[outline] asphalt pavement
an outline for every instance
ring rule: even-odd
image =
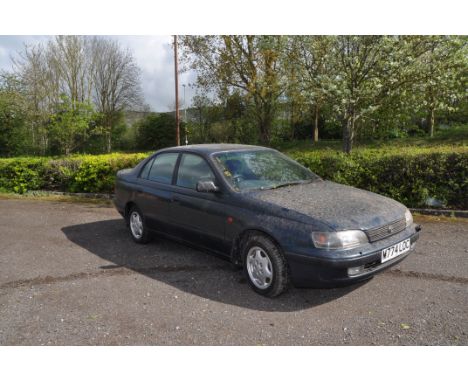
[[[364,283],[337,289],[292,289],[274,300],[253,293],[241,272],[232,268],[229,263],[215,256],[160,238],[145,246],[136,244],[130,239],[123,220],[113,208],[101,205],[27,200],[0,200],[0,345],[468,345],[468,219],[450,219],[418,218],[423,227],[415,252],[393,268]]]

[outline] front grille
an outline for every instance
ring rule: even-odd
[[[386,238],[402,231],[406,228],[406,221],[404,217],[391,223],[377,228],[371,229],[365,231],[368,237],[370,242],[374,242]]]

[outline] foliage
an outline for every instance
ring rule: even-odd
[[[12,192],[21,193],[30,190],[51,190],[73,192],[97,192],[108,193],[113,192],[116,172],[121,169],[132,167],[147,156],[146,154],[115,154],[104,155],[76,155],[59,158],[30,158],[26,157],[20,158],[0,159],[0,189]]]
[[[56,36],[45,44],[28,45],[12,58],[14,71],[7,76],[16,79],[19,85],[14,91],[25,100],[22,104],[23,126],[27,132],[33,154],[57,154],[57,147],[63,147],[63,152],[68,153],[82,151],[90,139],[92,146],[96,147],[92,141],[99,134],[101,140],[105,142],[100,151],[110,152],[116,135],[114,130],[122,127],[121,120],[122,114],[125,110],[139,108],[142,103],[140,80],[140,71],[130,51],[125,49],[116,41],[105,37],[71,36]],[[99,129],[94,129],[93,134],[87,134],[87,121],[83,120],[86,107],[99,112]],[[84,142],[78,143],[77,137],[86,138]],[[0,83],[0,91],[5,88],[5,84]]]
[[[182,46],[186,63],[189,67],[198,71],[197,85],[206,90],[212,89],[219,97],[226,99],[235,91],[242,92],[248,102],[252,104],[252,115],[258,125],[259,140],[265,144],[269,143],[271,136],[271,128],[276,114],[278,101],[283,91],[281,66],[285,38],[278,36],[231,35],[229,36],[183,36],[182,41]]]
[[[186,36],[182,41],[188,67],[197,71],[199,88],[217,97],[212,107],[226,109],[235,88],[243,98],[255,132],[264,145],[300,138],[313,138],[317,142],[319,129],[321,137],[329,138],[341,136],[343,140],[343,151],[350,153],[357,139],[401,137],[428,133],[431,137],[437,123],[468,122],[468,101],[466,93],[468,61],[468,40],[465,36],[347,36],[248,36]],[[224,117],[203,126],[204,132],[226,130],[225,138],[229,136]],[[245,134],[245,140],[253,135]]]
[[[113,192],[116,172],[120,169],[134,167],[140,161],[147,156],[143,154],[109,154],[111,155],[89,156],[83,157],[80,164],[69,180],[69,190],[72,192],[104,192],[108,193]]]
[[[40,158],[16,158],[12,159],[0,159],[0,189],[21,194],[28,190],[32,190],[41,189],[44,185],[43,171],[45,167],[46,161]]]
[[[26,122],[27,116],[23,107],[24,103],[24,100],[21,93],[7,87],[0,87],[0,156],[11,156],[20,154],[28,150],[28,140],[26,128]]]
[[[468,209],[468,150],[466,146],[439,145],[432,147],[394,147],[390,146],[365,148],[359,149],[349,155],[330,149],[316,149],[292,150],[286,151],[289,155],[319,175],[326,179],[373,191],[393,198],[411,207],[424,207],[428,198],[435,198],[450,208]],[[121,169],[133,167],[149,154],[115,154],[102,155],[73,155],[68,157],[48,158],[20,158],[0,159],[0,189],[21,194],[29,190],[53,190],[73,192],[112,193],[116,172]]]
[[[463,146],[456,148],[448,146],[429,148],[419,148],[409,147],[397,150],[385,148],[381,149],[366,149],[358,150],[349,155],[340,152],[329,150],[322,150],[303,152],[290,152],[292,157],[325,179],[361,188],[393,198],[410,207],[425,207],[428,198],[434,198],[442,202],[446,207],[468,209],[468,150]]]
[[[173,146],[175,145],[176,138],[175,133],[175,117],[169,114],[163,114],[151,113],[136,124],[136,128],[137,140],[139,149],[156,149]],[[181,126],[181,136],[184,136],[183,126]]]
[[[290,42],[288,46],[287,57],[284,64],[287,70],[287,96],[290,106],[291,122],[296,123],[300,121],[301,110],[305,110],[307,114],[310,114],[314,121],[313,132],[313,139],[316,143],[319,138],[319,127],[321,108],[331,103],[331,97],[335,95],[336,87],[334,80],[334,62],[332,58],[333,52],[332,45],[334,41],[333,36],[293,36],[289,38]]]
[[[188,136],[190,143],[228,142],[237,143],[247,142],[254,143],[258,142],[258,137],[255,131],[255,123],[251,115],[250,106],[240,92],[234,91],[231,95],[226,98],[226,103],[224,107],[216,104],[206,96],[196,95],[193,100],[193,118],[188,122],[187,127]]]
[[[79,146],[81,142],[86,140],[86,134],[89,127],[92,122],[93,114],[92,106],[88,103],[76,102],[72,103],[68,97],[62,95],[61,99],[61,103],[56,113],[51,116],[49,124],[49,130],[52,140],[51,146],[56,146],[61,154],[69,155],[72,152]]]
[[[349,152],[362,142],[394,138],[431,136],[443,129],[450,131],[455,124],[466,124],[468,120],[467,76],[468,72],[468,38],[463,36],[260,36],[237,35],[233,36],[181,36],[182,57],[186,69],[195,69],[197,74],[196,87],[198,91],[184,121],[190,143],[225,142],[277,145],[297,139],[313,140],[319,146],[318,139],[343,139],[342,151]],[[173,144],[173,113],[154,115],[135,125],[136,120],[148,112],[141,109],[142,103],[138,68],[132,55],[113,40],[105,37],[73,36],[56,36],[47,43],[27,46],[13,58],[13,73],[0,73],[0,156],[29,155],[52,155],[80,153],[100,153],[118,150],[154,149]]]

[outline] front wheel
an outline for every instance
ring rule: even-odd
[[[272,297],[278,296],[286,290],[289,285],[289,275],[286,261],[281,251],[272,240],[265,236],[260,234],[256,234],[249,237],[243,248],[244,270],[245,275],[251,287],[258,293],[265,296]]]
[[[142,244],[149,242],[150,238],[149,232],[146,226],[144,218],[142,214],[138,208],[135,206],[130,209],[128,216],[128,225],[132,239],[137,243]]]

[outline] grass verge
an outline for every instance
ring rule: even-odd
[[[78,196],[66,195],[42,194],[34,193],[36,194],[20,194],[12,193],[0,192],[0,200],[21,200],[42,201],[61,202],[76,203],[89,204],[109,207],[113,207],[112,201],[108,199],[94,198],[82,197]]]

